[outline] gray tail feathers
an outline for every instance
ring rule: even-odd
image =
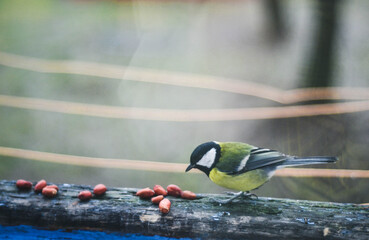
[[[296,166],[303,165],[318,164],[335,163],[338,159],[337,157],[323,156],[314,156],[310,157],[290,157],[280,165],[277,167],[281,167]]]

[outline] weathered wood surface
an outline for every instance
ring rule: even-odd
[[[77,197],[80,190],[92,190],[92,186],[85,186],[66,184],[58,184],[60,190],[56,198],[50,199],[44,197],[31,191],[19,191],[15,186],[15,181],[0,181],[0,224],[9,225],[25,224],[53,229],[95,229],[107,231],[117,231],[125,233],[137,233],[147,235],[158,235],[172,237],[183,237],[213,239],[317,239],[321,238],[332,239],[369,239],[369,211],[368,206],[349,204],[282,199],[260,198],[256,200],[242,199],[227,205],[220,205],[209,201],[209,196],[222,199],[230,196],[222,195],[202,195],[196,200],[187,200],[169,197],[172,203],[172,207],[169,213],[164,215],[159,212],[158,207],[149,201],[140,199],[134,195],[137,189],[127,188],[109,188],[105,196],[94,198],[88,202],[80,202]]]

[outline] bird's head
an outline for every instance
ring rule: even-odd
[[[187,167],[186,172],[192,169],[192,168],[196,168],[202,171],[208,175],[209,175],[210,172],[214,167],[219,160],[221,152],[221,148],[218,142],[212,141],[214,142],[207,142],[202,144],[195,148],[195,149],[192,153],[190,159],[191,164]]]

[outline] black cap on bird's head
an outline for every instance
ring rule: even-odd
[[[207,142],[202,144],[195,148],[195,149],[192,153],[190,158],[191,164],[187,167],[186,172],[192,169],[192,168],[196,168],[202,171],[208,175],[213,167],[215,166],[219,159],[221,150],[220,146],[217,142],[213,141],[215,142]]]

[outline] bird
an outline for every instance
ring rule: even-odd
[[[337,161],[338,157],[326,156],[318,156],[300,157],[287,155],[267,148],[261,148],[241,142],[222,142],[212,141],[203,143],[195,148],[190,157],[190,164],[185,171],[187,172],[194,168],[198,169],[203,172],[216,184],[226,188],[239,191],[239,192],[229,199],[225,200],[215,200],[219,203],[226,204],[243,195],[249,197],[256,194],[250,194],[250,191],[258,188],[270,180],[277,169],[287,167],[304,165],[333,163]]]

